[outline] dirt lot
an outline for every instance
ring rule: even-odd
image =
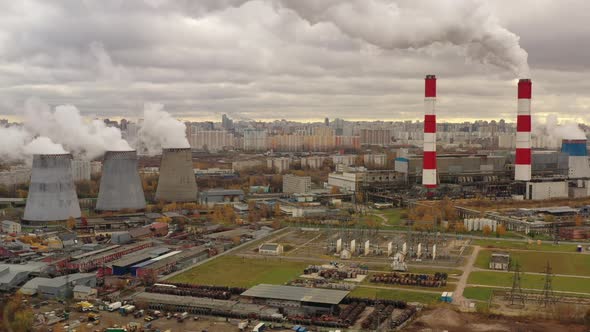
[[[227,320],[223,318],[204,316],[199,316],[196,322],[191,315],[190,317],[180,324],[174,319],[167,320],[165,317],[152,321],[151,328],[154,330],[167,331],[165,330],[176,331],[190,331],[199,332],[203,331],[214,332],[231,332],[238,331],[238,323],[241,321],[232,319]],[[145,327],[146,323],[142,317],[135,319],[132,315],[124,316],[116,312],[98,311],[100,324],[96,325],[87,326],[88,322],[84,321],[88,314],[72,311],[69,320],[49,327],[56,331],[59,330],[59,326],[67,323],[71,323],[77,320],[82,321],[81,326],[75,329],[78,331],[103,331],[106,327],[125,326],[132,322],[138,323]],[[41,313],[58,309],[64,306],[54,302],[34,310],[34,313]],[[48,331],[48,327],[43,325],[36,325],[34,331]],[[276,329],[272,331],[291,331],[288,329]],[[257,322],[253,321],[250,325],[251,329]]]
[[[561,323],[557,321],[528,318],[521,318],[497,316],[487,316],[479,314],[465,313],[459,313],[447,308],[437,308],[427,310],[424,312],[403,331],[425,332],[428,331],[436,332],[440,331],[459,332],[467,331],[484,332],[499,331],[514,332],[518,331],[543,332],[547,331],[558,332],[581,332],[588,331],[588,327],[580,324],[571,324]]]

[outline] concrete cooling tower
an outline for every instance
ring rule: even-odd
[[[158,185],[154,199],[171,202],[181,202],[196,201],[197,189],[192,162],[192,153],[190,148],[171,148],[169,149],[163,149]]]
[[[66,220],[71,217],[78,218],[82,217],[78,199],[75,188],[72,170],[72,154],[49,154],[47,155],[34,155],[32,169],[31,180],[23,220],[32,221],[59,221]]]
[[[99,211],[118,211],[126,209],[137,210],[144,209],[146,205],[142,184],[138,170],[137,151],[107,151],[104,156],[103,169],[96,208]]]

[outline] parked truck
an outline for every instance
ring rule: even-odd
[[[178,316],[177,319],[178,322],[182,322],[189,316],[188,312],[184,312]]]
[[[118,310],[120,307],[121,309],[122,303],[119,301],[112,303],[108,305],[107,310],[111,312]]]

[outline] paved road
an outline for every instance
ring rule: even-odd
[[[467,301],[463,296],[463,292],[467,284],[468,278],[474,267],[474,264],[480,250],[480,246],[474,246],[474,249],[465,266],[464,265],[463,273],[457,284],[457,286],[453,295],[453,303],[457,305],[464,306]]]

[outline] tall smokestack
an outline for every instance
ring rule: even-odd
[[[158,185],[154,199],[171,202],[184,202],[196,200],[197,189],[192,162],[192,153],[190,148],[171,148],[162,150],[162,155]]]
[[[423,166],[422,184],[427,188],[435,188],[437,185],[437,172],[436,149],[436,117],[435,113],[436,93],[436,75],[427,75],[425,79],[425,107],[424,130]]]
[[[517,122],[516,152],[515,159],[515,181],[527,181],[531,180],[531,162],[532,158],[531,145],[531,130],[532,126],[531,115],[531,107],[532,83],[530,79],[520,79],[518,85],[518,99]]]
[[[138,171],[137,151],[107,151],[104,157],[103,169],[99,191],[96,208],[99,211],[118,211],[126,209],[133,210],[145,209],[146,205],[142,184]]]
[[[71,217],[78,218],[82,217],[78,199],[75,188],[72,170],[72,154],[36,154],[33,158],[32,172],[28,195],[23,219],[29,221],[57,221],[66,220]]]

